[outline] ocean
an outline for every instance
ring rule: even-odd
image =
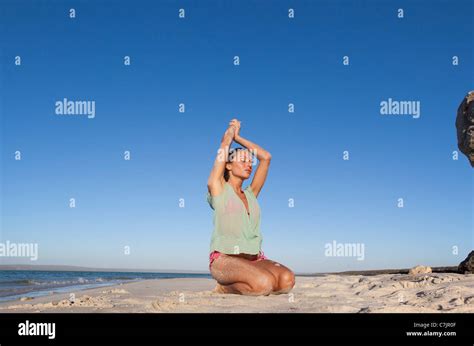
[[[188,278],[211,278],[210,274],[165,273],[139,272],[104,272],[82,271],[49,271],[7,270],[0,270],[0,301],[16,300],[22,297],[36,297],[59,293],[73,292],[91,288],[111,286],[116,284],[153,279]]]

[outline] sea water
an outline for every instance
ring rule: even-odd
[[[35,297],[48,295],[56,293],[74,292],[80,290],[99,287],[115,285],[125,283],[150,279],[189,278],[211,278],[209,274],[168,273],[150,272],[104,272],[82,271],[45,271],[13,270],[0,270],[0,301],[6,301],[19,299],[21,297]]]

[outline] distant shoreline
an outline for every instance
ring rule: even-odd
[[[178,270],[160,269],[141,269],[119,268],[104,268],[82,267],[78,266],[58,265],[0,265],[0,270],[6,270],[29,271],[65,271],[98,272],[119,272],[142,273],[168,273],[191,274],[208,274],[209,271]]]
[[[209,271],[176,270],[146,269],[114,268],[97,268],[62,265],[0,265],[0,270],[19,271],[63,271],[102,272],[119,272],[142,273],[165,273],[188,274],[209,274]],[[326,275],[368,275],[366,276],[385,274],[408,274],[410,268],[405,268],[401,269],[379,269],[354,271],[332,272],[306,273],[295,273],[296,275],[306,277]],[[458,266],[447,266],[443,267],[432,267],[432,273],[458,273]]]
[[[322,273],[302,274],[297,274],[300,276],[304,276],[306,277],[318,275],[361,275],[368,276],[384,274],[408,274],[409,269],[382,269],[378,270],[367,270],[355,271],[333,272]],[[448,266],[446,267],[431,267],[433,273],[459,273],[458,266]]]

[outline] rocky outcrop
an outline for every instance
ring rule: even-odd
[[[431,267],[427,266],[418,265],[410,269],[408,274],[411,275],[423,274],[432,273],[432,271]]]
[[[458,267],[458,271],[461,273],[465,274],[474,273],[474,251],[471,251],[465,260],[460,263]]]

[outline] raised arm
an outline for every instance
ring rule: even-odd
[[[267,151],[261,147],[247,139],[241,137],[239,133],[240,129],[240,122],[238,124],[234,138],[235,142],[245,147],[251,151],[251,152],[256,153],[257,158],[259,161],[254,177],[250,185],[253,192],[255,196],[258,196],[265,182],[268,172],[271,160],[271,154]]]
[[[225,182],[224,178],[224,174],[226,161],[230,146],[233,140],[235,134],[236,126],[234,125],[236,120],[234,118],[230,123],[228,128],[222,137],[221,144],[217,152],[217,155],[212,169],[207,182],[208,189],[211,195],[215,196],[219,195],[222,191]]]

